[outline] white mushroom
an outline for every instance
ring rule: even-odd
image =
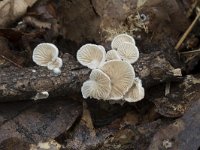
[[[85,99],[89,97],[92,98],[98,99],[99,100],[101,99],[106,100],[108,98],[111,91],[111,83],[110,79],[105,73],[98,69],[93,69],[90,75],[90,80],[85,81],[81,89],[82,94]]]
[[[121,34],[119,35],[118,35],[112,40],[111,45],[112,49],[116,49],[117,50],[120,45],[125,42],[129,42],[135,45],[135,40],[133,39],[134,38],[126,34]]]
[[[83,46],[78,50],[77,55],[77,59],[83,66],[87,66],[88,68],[93,69],[97,68],[102,64],[103,64],[104,61],[105,63],[105,57],[106,53],[104,48],[102,47],[104,46],[101,46],[93,44],[87,44]]]
[[[44,92],[40,92],[35,95],[32,99],[37,100],[43,99],[47,99],[49,97],[49,93],[46,91],[42,91]]]
[[[57,76],[61,74],[61,69],[59,68],[54,68],[53,71],[54,75]]]
[[[47,67],[48,67],[49,70],[52,70],[56,68],[61,68],[63,63],[62,64],[62,59],[58,57],[58,58],[55,59],[57,60],[49,62]]]
[[[105,48],[101,45],[96,45],[101,49],[103,50],[101,51],[105,51]]]
[[[142,100],[144,98],[145,94],[144,88],[142,86],[141,80],[139,78],[135,78],[134,81],[133,85],[127,93],[125,94],[124,99],[129,102],[136,102]]]
[[[100,68],[105,74],[107,74],[108,75],[111,81],[111,92],[109,98],[109,99],[116,100],[122,99],[124,95],[131,87],[133,83],[133,79],[135,78],[135,73],[133,67],[128,63],[124,61],[116,60],[112,60],[107,62]]]
[[[117,51],[115,50],[109,50],[106,54],[106,59],[107,61],[112,60],[121,60],[121,59]]]
[[[44,66],[48,66],[49,61],[50,62],[54,62],[57,59],[58,55],[59,52],[57,48],[54,44],[48,43],[42,43],[38,45],[37,45],[33,51],[33,57],[32,55],[33,60],[37,65]]]
[[[139,57],[139,52],[137,47],[132,43],[128,42],[125,42],[120,45],[119,46],[117,50],[117,51],[119,55],[123,60],[128,62],[132,64],[133,63],[137,61]]]
[[[60,74],[61,72],[60,67],[61,69],[63,62],[62,64],[62,59],[58,57],[58,54],[59,52],[57,48],[54,44],[48,43],[42,43],[37,46],[36,47],[33,52],[33,56],[32,57],[34,62],[38,65],[43,66],[47,66],[49,70],[54,70],[52,71],[56,74]]]

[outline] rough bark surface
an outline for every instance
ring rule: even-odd
[[[46,91],[49,92],[50,97],[73,95],[72,93],[76,93],[80,92],[80,88],[83,82],[89,78],[89,74],[90,70],[81,66],[72,56],[68,54],[64,54],[63,59],[64,66],[63,66],[61,76],[56,76],[44,67],[22,68],[11,67],[9,68],[2,68],[0,71],[0,102],[7,101],[15,101],[19,100],[32,99],[38,93]],[[141,54],[140,58],[137,63],[133,65],[135,69],[137,75],[141,78],[144,83],[144,86],[147,88],[164,81],[168,80],[177,79],[173,72],[174,68],[171,65],[165,58],[163,54],[159,52],[155,52],[150,54]]]
[[[47,69],[48,68],[43,67],[23,68],[24,69],[14,67],[6,68],[1,69],[0,74],[0,101],[19,100],[31,99],[32,98],[39,92],[48,91],[50,96],[57,97],[55,96],[71,95],[74,91],[79,92],[80,87],[83,81],[87,79],[89,71],[89,69],[79,69],[80,66],[71,55],[67,54],[66,53],[63,57],[64,64],[65,64],[62,69],[62,73],[60,76],[56,76]]]

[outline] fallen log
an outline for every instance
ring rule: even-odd
[[[64,96],[68,95],[73,96],[73,93],[79,93],[83,82],[89,78],[90,70],[81,66],[71,55],[67,53],[63,55],[63,61],[64,65],[62,68],[62,72],[60,76],[56,76],[44,67],[38,67],[38,66],[27,68],[19,68],[15,67],[3,68],[0,71],[0,102],[10,101],[14,101],[35,99],[37,95],[41,93],[46,91],[49,93],[49,97]],[[144,87],[147,88],[152,86],[161,82],[170,81],[177,78],[177,69],[173,68],[171,64],[165,59],[164,55],[160,52],[153,52],[149,54],[141,54],[139,59],[137,63],[132,66],[135,68],[136,75],[140,77],[144,83]],[[178,70],[178,77],[181,71]]]
[[[40,67],[24,68],[21,69],[14,67],[5,68],[1,69],[0,74],[0,99],[1,103],[3,101],[22,100],[34,98],[36,94],[44,91],[48,91],[50,96],[51,97],[60,96],[70,94],[74,91],[79,91],[81,85],[83,81],[87,79],[89,71],[89,69],[78,69],[80,66],[71,55],[67,54],[66,53],[63,57],[64,64],[65,64],[62,69],[62,73],[60,76],[56,76],[44,67]]]

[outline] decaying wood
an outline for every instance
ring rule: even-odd
[[[63,57],[64,64],[65,64],[62,69],[62,73],[61,76],[56,76],[52,73],[46,68],[45,67],[41,67],[25,68],[21,69],[14,67],[1,69],[0,74],[0,81],[1,87],[0,85],[1,92],[0,97],[1,101],[18,100],[26,99],[30,99],[34,97],[37,93],[45,91],[49,91],[50,97],[54,96],[59,96],[68,95],[72,94],[73,90],[78,92],[82,83],[88,76],[89,70],[87,69],[78,69],[80,66],[71,55],[67,54]]]
[[[90,70],[81,66],[70,54],[65,54],[63,57],[63,61],[64,65],[62,68],[62,72],[60,76],[56,76],[44,67],[23,68],[21,69],[15,67],[5,68],[0,69],[0,102],[7,101],[13,101],[29,99],[34,99],[34,96],[38,93],[46,91],[49,92],[50,97],[72,95],[75,91],[76,93],[80,92],[80,88],[83,82],[89,78],[89,74]],[[137,63],[133,65],[135,69],[136,74],[142,79],[143,83],[146,88],[150,87],[154,85],[168,80],[177,79],[177,77],[174,73],[175,68],[173,68],[169,62],[165,58],[163,54],[159,52],[155,52],[150,54],[141,54],[139,59]]]
[[[12,23],[17,19],[26,13],[28,7],[30,7],[38,0],[23,0],[19,1],[7,0],[4,0],[0,1],[0,27],[4,27],[11,24]]]
[[[62,12],[60,16],[61,26],[61,35],[66,39],[75,43],[76,43],[77,49],[73,47],[73,50],[67,48],[68,52],[75,54],[81,43],[88,41],[94,41],[105,46],[110,49],[110,40],[117,34],[124,32],[124,31],[132,35],[135,28],[140,28],[133,25],[142,21],[136,22],[130,19],[131,14],[134,19],[137,15],[135,9],[137,4],[127,0],[125,3],[120,3],[113,1],[105,2],[102,7],[100,2],[95,0],[92,1],[88,0],[84,2],[77,0],[74,1],[63,1],[59,2]],[[83,69],[70,55],[65,55],[64,59],[64,65],[61,76],[56,77],[45,68],[40,67],[26,68],[21,69],[13,67],[0,69],[0,101],[31,99],[39,92],[48,91],[51,97],[70,95],[73,92],[80,92],[80,88],[83,82],[88,78],[89,70],[85,68]],[[143,13],[148,16],[151,21],[149,25],[149,28],[152,33],[147,35],[140,32],[133,36],[140,36],[143,41],[139,41],[138,46],[141,52],[148,53],[146,54],[141,54],[140,59],[134,66],[137,75],[142,79],[143,83],[146,88],[150,87],[161,82],[170,81],[177,78],[174,74],[174,69],[170,63],[174,66],[179,66],[175,65],[178,61],[172,47],[175,39],[174,29],[174,25],[170,26],[166,26],[167,20],[163,19],[158,29],[156,25],[162,18],[161,16],[156,16],[155,8],[161,11],[163,15],[169,17],[173,15],[168,14],[168,8],[165,8],[164,2],[158,0],[159,5],[152,3],[148,9],[144,8],[140,8],[140,13]],[[177,4],[175,0],[169,5],[175,4],[172,11],[177,13],[170,19],[175,20],[181,16],[178,4]],[[183,30],[186,23],[185,19],[181,18],[183,26]],[[169,41],[174,41],[169,43],[167,38],[166,34],[171,37]],[[120,26],[120,22],[124,22],[123,30]],[[156,41],[160,41],[167,44],[161,44]],[[164,36],[164,40],[157,40]],[[163,28],[167,28],[165,30],[163,33]],[[143,29],[138,29],[139,31],[143,31]],[[131,9],[127,6],[131,5]],[[116,8],[120,8],[116,12]],[[116,31],[116,33],[114,29],[120,29]],[[155,32],[158,34],[151,34]],[[153,40],[150,40],[152,36]],[[123,4],[123,9],[121,6]],[[108,19],[113,18],[115,19]]]

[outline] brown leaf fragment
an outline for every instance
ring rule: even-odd
[[[61,31],[61,35],[62,33],[63,37],[78,44],[80,44],[87,40],[88,41],[92,41],[95,39],[100,39],[99,33],[100,19],[93,6],[91,2],[93,1],[89,0],[85,0],[84,3],[81,1],[77,0],[69,1],[61,0],[61,4],[59,8],[59,19],[62,26]],[[78,12],[77,10],[78,7]]]
[[[12,138],[10,138],[5,140],[1,143],[0,148],[2,150],[29,150],[30,148],[30,147],[29,143],[24,141],[18,138],[14,137]]]
[[[200,111],[199,106],[200,108],[200,101],[198,97],[198,100],[192,104],[189,110],[179,119],[178,119],[173,123],[166,127],[159,130],[154,136],[148,149],[151,150],[161,150],[165,149],[176,150],[195,150],[199,149],[200,145],[200,129],[199,131],[200,123]]]
[[[145,124],[147,123],[137,126],[128,126],[118,130],[113,131],[113,132],[110,136],[106,138],[103,145],[98,149],[102,150],[108,149],[111,150],[116,150],[114,149],[125,150],[131,149],[138,150],[146,150],[148,146],[150,141],[149,140],[157,131],[161,126],[161,122],[162,121],[158,120],[150,123]]]
[[[7,40],[8,39],[3,38],[5,37],[0,37],[0,57],[11,63],[11,64],[20,68],[22,68],[23,63],[25,62],[25,57],[24,59],[21,55],[20,57],[20,54],[16,52],[11,50],[8,45],[9,44]]]
[[[191,75],[187,75],[183,81],[179,83],[175,83],[171,85],[171,89],[169,94],[165,96],[153,99],[152,100],[156,107],[156,111],[162,115],[167,117],[171,117],[174,118],[182,116],[188,109],[192,103],[194,103],[200,96],[200,76],[198,75],[193,76]]]
[[[60,135],[62,133],[68,130],[76,120],[77,118],[81,113],[81,104],[72,100],[59,100],[53,99],[55,100],[43,101],[37,103],[26,109],[10,120],[6,121],[5,123],[0,126],[0,143],[4,142],[4,141],[14,137],[19,139],[20,140],[30,143],[37,143],[41,141],[45,141],[50,138],[53,139]]]
[[[1,0],[0,3],[0,27],[4,27],[12,23],[17,19],[26,13],[28,7],[30,7],[38,0],[22,0],[18,1],[18,0],[17,1],[9,0]]]
[[[75,127],[74,131],[75,132],[70,134],[66,141],[66,143],[67,143],[65,148],[70,149],[79,149],[81,150],[90,148],[95,147],[99,144],[100,137],[99,139],[96,135],[96,133],[95,128],[94,128],[92,120],[90,114],[89,110],[88,110],[86,102],[83,102],[83,112],[82,117],[79,124]]]
[[[51,23],[47,22],[41,21],[33,17],[29,16],[28,16],[23,19],[25,23],[37,28],[42,28],[51,29]]]
[[[28,101],[22,101],[20,102],[4,103],[3,102],[0,106],[0,126],[4,124],[4,123],[9,121],[16,117],[18,115],[25,110],[28,109],[32,106],[34,102]]]

